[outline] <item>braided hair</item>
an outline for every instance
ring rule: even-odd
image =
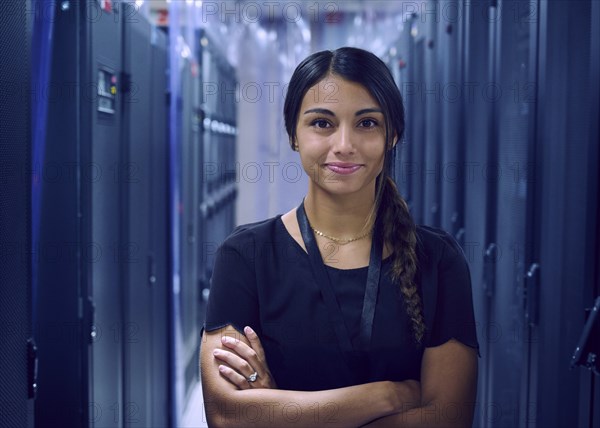
[[[407,314],[411,324],[413,336],[417,343],[421,343],[425,332],[425,326],[421,299],[414,279],[417,268],[416,241],[416,226],[406,203],[399,193],[390,173],[391,160],[396,149],[396,142],[402,140],[405,123],[402,97],[387,66],[376,56],[368,51],[351,47],[343,47],[332,51],[323,51],[312,54],[301,62],[295,70],[289,83],[284,105],[284,122],[291,146],[293,150],[296,142],[296,131],[301,103],[307,91],[330,74],[335,74],[347,80],[358,83],[365,87],[378,103],[384,112],[386,149],[384,153],[384,168],[376,180],[374,214],[382,219],[384,240],[392,246],[392,281],[398,285],[404,299]]]

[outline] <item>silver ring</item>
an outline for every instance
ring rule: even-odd
[[[258,377],[258,373],[256,371],[253,373],[248,377],[245,379],[249,382],[254,382],[256,381]]]

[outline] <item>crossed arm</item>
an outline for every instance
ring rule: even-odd
[[[388,416],[377,419],[365,426],[372,427],[467,427],[472,426],[477,384],[477,368],[478,364],[476,350],[453,339],[439,346],[425,349],[421,370],[421,393],[419,405],[411,409],[405,409]]]
[[[423,358],[420,384],[415,381],[393,382],[389,381],[375,382],[336,389],[317,391],[294,391],[277,389],[275,381],[270,374],[259,338],[251,329],[243,336],[230,326],[203,334],[200,357],[206,416],[210,427],[255,426],[316,426],[345,427],[358,426],[381,427],[464,427],[471,426],[476,391],[477,369],[477,358],[475,350],[454,340],[433,348],[426,348]],[[251,384],[245,379],[255,369],[259,374],[259,380]]]

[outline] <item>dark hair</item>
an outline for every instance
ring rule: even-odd
[[[385,120],[385,138],[386,146],[383,170],[376,180],[375,211],[381,216],[384,238],[393,247],[393,257],[392,280],[399,285],[405,301],[407,313],[410,319],[415,340],[420,344],[425,331],[421,299],[414,280],[417,267],[416,244],[416,227],[406,203],[399,194],[396,186],[389,172],[395,148],[394,139],[401,142],[404,132],[404,110],[402,97],[387,66],[376,55],[361,49],[349,47],[344,47],[331,51],[323,51],[312,54],[301,62],[294,71],[289,84],[284,105],[284,117],[286,129],[293,149],[296,141],[296,130],[302,101],[309,89],[331,74],[364,86],[382,108]]]

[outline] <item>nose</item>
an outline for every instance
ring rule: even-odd
[[[335,154],[342,155],[349,155],[354,153],[355,149],[354,142],[354,138],[352,130],[347,126],[340,126],[337,131],[333,136],[334,139],[332,148]]]

